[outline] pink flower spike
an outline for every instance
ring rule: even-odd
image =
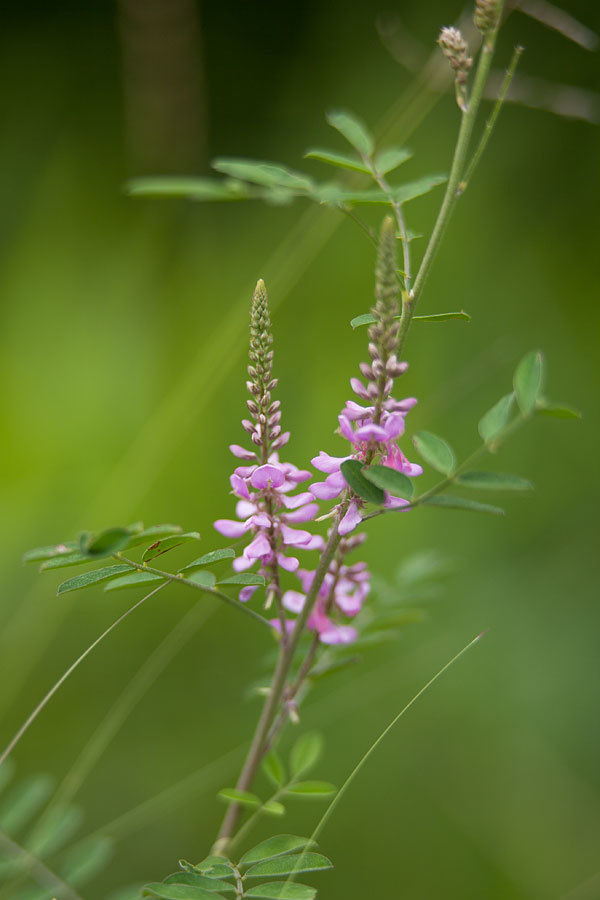
[[[236,514],[239,518],[244,520],[255,514],[257,512],[257,508],[255,504],[243,499],[238,501],[236,505]]]
[[[282,523],[280,529],[284,544],[294,546],[302,546],[306,544],[311,540],[312,536],[309,532],[301,530],[295,530]]]
[[[313,535],[310,541],[303,545],[300,549],[305,550],[316,550],[323,551],[325,548],[325,543],[324,538],[320,535]]]
[[[251,476],[251,483],[253,487],[259,490],[272,487],[275,488],[279,487],[285,482],[285,476],[281,468],[269,464],[265,464],[255,469]]]
[[[242,536],[250,527],[247,523],[224,519],[220,519],[213,523],[215,529],[224,536],[230,538],[237,538]]]
[[[271,525],[271,519],[265,512],[259,512],[251,516],[248,522],[252,527],[265,528],[269,528]]]
[[[277,553],[277,559],[279,566],[289,572],[294,572],[298,569],[299,565],[299,560],[294,557],[288,557],[281,553]]]
[[[385,420],[384,426],[386,434],[388,435],[387,440],[392,440],[403,434],[405,426],[404,417],[401,413],[393,413],[388,415],[388,416]]]
[[[344,485],[340,486],[334,483],[329,482],[328,478],[325,482],[317,482],[310,486],[310,491],[315,498],[322,500],[330,500],[338,497],[344,488]]]
[[[364,407],[352,401],[347,401],[343,413],[345,417],[352,421],[365,419],[372,414],[373,407]]]
[[[246,586],[241,589],[239,595],[239,600],[242,602],[246,602],[251,599],[258,587],[256,584],[251,586]]]
[[[271,551],[271,546],[267,537],[263,533],[259,533],[245,549],[243,555],[248,559],[253,560],[268,555]]]
[[[249,492],[245,480],[238,475],[232,474],[230,477],[230,483],[234,494],[239,497],[246,499],[249,499]]]
[[[358,428],[354,436],[354,441],[368,441],[372,439],[378,442],[385,442],[390,439],[386,431],[383,427],[376,425],[372,423],[368,423]]]
[[[358,632],[354,627],[346,625],[337,625],[331,624],[327,629],[320,632],[319,636],[321,642],[329,645],[342,644],[348,644],[354,642],[358,636]]]
[[[243,556],[238,557],[233,560],[232,566],[235,572],[238,573],[242,572],[250,568],[255,564],[256,560],[254,559],[248,559],[245,555],[241,555]]]
[[[229,446],[229,448],[232,454],[238,458],[250,461],[256,459],[256,453],[247,450],[239,445],[233,444]]]
[[[362,596],[357,592],[351,593],[349,594],[340,592],[335,594],[335,604],[348,616],[355,616],[362,609]]]
[[[410,502],[402,498],[393,497],[389,495],[387,495],[384,505],[385,508],[394,509],[405,507],[410,507]]]
[[[362,520],[359,512],[357,503],[355,501],[351,501],[346,512],[339,525],[338,531],[341,536],[345,535],[351,532],[359,525]]]
[[[323,451],[320,451],[319,456],[312,459],[311,462],[316,469],[327,474],[332,474],[340,471],[341,463],[352,457],[349,456],[341,457],[333,457]]]
[[[338,418],[341,434],[348,440],[353,443],[357,442],[356,441],[355,435],[352,429],[350,422],[344,415],[340,415]]]
[[[288,590],[283,594],[282,601],[284,608],[296,614],[300,613],[304,606],[305,600],[305,596],[304,594],[294,590]]]
[[[280,498],[284,507],[288,509],[295,509],[305,504],[313,501],[313,495],[308,491],[306,492],[302,492],[296,495],[289,497],[284,494],[280,494]]]
[[[293,512],[285,513],[283,517],[287,523],[300,523],[310,521],[315,517],[319,510],[318,504],[314,503],[310,503]]]
[[[354,377],[350,379],[350,384],[354,393],[362,399],[370,400],[368,392],[362,383],[358,378]]]
[[[257,467],[255,464],[251,466],[239,466],[234,470],[234,474],[241,478],[246,478],[250,477]]]

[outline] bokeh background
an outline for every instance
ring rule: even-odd
[[[403,177],[447,170],[458,123],[453,97],[413,90],[410,70],[433,49],[438,27],[457,19],[461,4],[410,0],[386,4],[235,2],[227,4],[173,0],[71,3],[15,5],[3,15],[0,60],[3,129],[0,144],[0,441],[2,508],[0,623],[0,732],[3,745],[43,693],[90,641],[131,602],[132,594],[95,591],[55,598],[60,573],[39,575],[19,563],[23,550],[115,523],[174,521],[202,532],[206,550],[219,544],[211,534],[211,520],[231,513],[228,443],[241,439],[247,309],[254,282],[263,275],[271,292],[281,403],[292,435],[288,455],[302,466],[320,449],[342,450],[333,430],[366,338],[347,323],[371,305],[373,252],[361,231],[329,210],[127,198],[122,185],[135,173],[206,173],[212,155],[232,154],[277,159],[301,168],[304,148],[315,144],[344,149],[322,116],[330,106],[347,106],[415,150]],[[366,655],[361,666],[323,683],[306,706],[302,724],[325,733],[327,750],[316,775],[339,784],[387,721],[448,658],[483,628],[490,632],[402,721],[348,795],[321,840],[337,869],[319,879],[322,897],[486,898],[490,900],[593,900],[600,895],[599,644],[597,515],[598,143],[597,55],[516,12],[501,36],[498,61],[507,62],[514,43],[525,44],[521,88],[532,102],[560,106],[569,116],[508,105],[472,186],[461,202],[422,300],[422,313],[465,307],[473,321],[412,327],[405,391],[421,398],[409,425],[442,433],[465,456],[477,443],[476,420],[509,386],[514,365],[533,346],[546,353],[548,395],[584,410],[581,422],[538,420],[512,440],[494,466],[535,480],[536,494],[508,496],[504,519],[431,509],[373,525],[365,553],[373,569],[391,581],[399,564],[414,552],[435,550],[449,562],[439,590],[424,601],[428,620]],[[15,752],[18,776],[47,771],[60,783],[78,759],[83,776],[71,791],[86,813],[81,835],[104,830],[116,838],[112,861],[83,893],[93,900],[131,883],[161,879],[180,857],[199,859],[209,848],[223,810],[214,794],[234,780],[240,751],[258,711],[246,688],[259,678],[269,640],[221,607],[199,628],[203,610],[172,638],[171,660],[145,690],[137,673],[193,606],[185,590],[168,589],[127,620],[83,665],[47,708]],[[100,755],[81,768],[80,752],[127,688],[132,709]],[[406,208],[411,228],[428,233],[440,198],[435,192]],[[321,807],[296,802],[280,830],[310,830]],[[600,25],[596,4],[564,0],[563,8],[593,29]],[[396,56],[382,45],[377,20]]]

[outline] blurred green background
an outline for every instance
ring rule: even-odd
[[[116,523],[173,521],[202,532],[206,550],[218,545],[211,520],[231,514],[229,442],[242,440],[247,306],[256,278],[264,276],[271,296],[284,421],[293,434],[286,456],[303,466],[320,449],[343,451],[333,429],[366,340],[347,323],[371,303],[373,250],[358,229],[329,210],[126,198],[122,186],[130,174],[207,172],[210,156],[235,154],[275,159],[325,175],[300,156],[310,144],[343,148],[323,119],[325,108],[347,106],[400,141],[420,117],[421,98],[402,114],[412,76],[385,50],[375,27],[379,6],[316,2],[284,7],[271,1],[192,4],[191,0],[64,3],[15,5],[3,18],[0,59],[3,129],[0,144],[0,321],[2,548],[0,619],[0,731],[2,746],[63,669],[131,602],[132,594],[95,591],[55,598],[60,576],[21,567],[23,550]],[[317,879],[322,897],[484,898],[592,900],[600,896],[599,644],[597,511],[598,131],[586,120],[508,105],[472,186],[461,202],[424,294],[421,312],[466,308],[473,321],[413,326],[407,350],[411,366],[402,388],[421,399],[408,429],[428,428],[447,437],[463,457],[476,445],[478,417],[509,388],[514,365],[536,345],[547,354],[549,396],[583,409],[582,422],[537,421],[517,436],[493,465],[535,480],[536,495],[507,497],[505,519],[432,509],[372,524],[365,554],[373,570],[391,579],[399,563],[413,552],[435,548],[452,563],[442,594],[428,604],[428,622],[408,629],[399,642],[371,650],[360,667],[323,683],[303,712],[303,726],[323,730],[328,746],[317,775],[339,784],[387,721],[442,664],[481,629],[490,632],[405,718],[355,785],[321,839],[337,869]],[[182,788],[111,830],[117,839],[111,863],[83,893],[94,900],[125,884],[162,879],[181,856],[197,860],[208,850],[223,811],[214,794],[236,777],[239,746],[249,735],[259,707],[244,698],[270,642],[247,621],[219,607],[152,683],[77,789],[87,835],[196,772]],[[14,753],[19,776],[45,771],[62,780],[105,715],[164,638],[193,607],[186,591],[169,588],[133,615],[88,659],[40,717]],[[515,42],[527,46],[520,69],[534,93],[597,113],[597,56],[517,12],[501,35],[498,62],[507,62]],[[430,53],[439,28],[460,14],[460,3],[406,1],[387,6],[386,31],[400,54]],[[400,174],[408,178],[447,169],[457,127],[457,109],[450,93],[433,104],[407,142],[416,154]],[[435,192],[407,207],[410,228],[428,233],[441,195]],[[296,802],[279,828],[301,834],[315,823],[321,807]],[[565,0],[564,8],[593,28],[600,25],[595,3]],[[569,85],[584,93],[548,92],[547,83]]]

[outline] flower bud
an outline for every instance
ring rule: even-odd
[[[498,24],[500,13],[500,5],[499,0],[476,0],[473,19],[475,25],[480,32],[485,35],[495,30]]]

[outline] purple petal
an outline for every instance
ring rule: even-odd
[[[347,401],[343,413],[346,418],[352,421],[366,419],[373,413],[373,407],[364,407],[353,401]]]
[[[294,546],[301,546],[306,544],[311,540],[312,536],[309,532],[302,530],[296,530],[291,528],[283,523],[281,523],[280,528],[284,544]]]
[[[271,625],[277,632],[281,634],[281,623],[279,619],[271,619],[269,621]],[[289,634],[293,631],[295,624],[295,620],[285,620],[285,626],[287,634]]]
[[[348,616],[353,616],[360,612],[362,606],[363,598],[358,592],[350,593],[336,592],[334,598],[337,606]]]
[[[354,642],[358,636],[358,632],[354,627],[347,625],[337,625],[331,624],[326,630],[320,631],[319,636],[321,642],[329,645],[342,644],[348,644]]]
[[[251,466],[240,466],[235,468],[234,473],[241,478],[246,478],[250,477],[257,467],[255,464]]]
[[[359,525],[362,520],[359,512],[357,503],[355,501],[351,501],[347,511],[340,523],[338,529],[339,535],[345,535],[351,532]]]
[[[288,557],[281,553],[277,553],[277,559],[279,566],[289,572],[294,572],[298,569],[299,565],[299,560],[294,557]]]
[[[245,480],[235,473],[230,476],[230,483],[234,494],[242,498],[249,499],[249,492]]]
[[[284,507],[288,509],[295,509],[313,500],[313,495],[309,491],[305,492],[302,492],[296,495],[289,497],[287,495],[280,493],[279,495]]]
[[[340,415],[338,418],[341,434],[348,440],[353,443],[356,443],[356,438],[349,420],[343,415]]]
[[[325,543],[324,538],[320,535],[313,535],[310,541],[303,545],[302,545],[300,549],[305,550],[316,550],[323,551],[325,548]]]
[[[323,451],[320,451],[319,456],[312,459],[311,462],[316,469],[327,474],[332,474],[340,471],[341,463],[352,457],[349,456],[341,457],[333,457]]]
[[[343,490],[343,486],[339,487],[325,481],[323,482],[317,482],[310,486],[310,491],[313,496],[321,500],[329,500],[338,497]]]
[[[265,528],[270,528],[272,523],[270,518],[265,512],[259,512],[251,516],[248,522],[252,527]]]
[[[271,487],[277,488],[283,484],[285,480],[285,476],[283,472],[280,468],[270,464],[265,464],[255,469],[251,476],[251,483],[253,487],[259,490]]]
[[[244,522],[238,522],[233,520],[221,519],[213,523],[215,529],[223,535],[229,538],[237,538],[242,536],[251,527]]]
[[[257,455],[253,452],[247,450],[239,445],[233,444],[229,446],[229,448],[232,454],[238,458],[246,460],[255,460]]]
[[[410,506],[410,502],[402,498],[392,497],[394,496],[387,495],[384,504],[385,508],[393,509]]]
[[[257,508],[255,504],[243,499],[238,501],[236,505],[236,514],[239,518],[244,520],[255,514],[257,512]]]
[[[304,594],[294,590],[288,590],[283,594],[282,601],[284,608],[296,614],[300,613],[304,606],[305,600],[305,596]]]
[[[368,392],[362,383],[358,378],[354,377],[350,379],[350,382],[353,392],[362,399],[370,400]]]
[[[244,571],[250,568],[254,565],[256,560],[250,559],[243,555],[238,557],[233,560],[232,566],[235,572],[239,573]]]
[[[244,549],[243,555],[248,559],[252,560],[266,556],[271,552],[271,546],[269,540],[263,532],[257,534],[250,544]]]
[[[283,517],[287,523],[298,523],[310,521],[315,517],[319,510],[319,507],[317,503],[310,503],[292,512],[286,513]]]
[[[354,437],[356,441],[368,441],[372,439],[379,442],[384,442],[389,440],[388,434],[384,428],[373,423],[367,423],[356,430]]]
[[[392,440],[403,434],[405,426],[404,416],[400,413],[391,413],[386,416],[384,424],[385,431],[387,435],[387,440]]]
[[[256,591],[259,585],[252,585],[250,586],[246,586],[241,589],[239,595],[239,600],[242,602],[246,602],[251,599],[251,598]]]

